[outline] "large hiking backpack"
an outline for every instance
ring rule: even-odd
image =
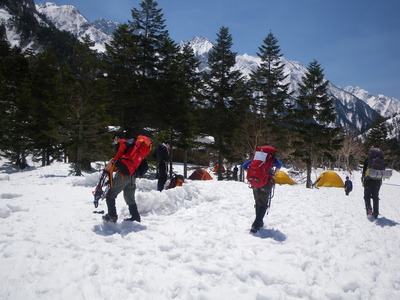
[[[273,179],[273,175],[271,172],[272,167],[274,162],[274,158],[276,153],[276,149],[271,146],[261,146],[257,147],[253,158],[251,162],[247,171],[247,179],[251,186],[256,188],[260,188],[268,184],[273,185],[274,181]]]
[[[381,170],[385,170],[384,154],[380,148],[370,148],[368,154],[368,166],[370,169]]]
[[[182,186],[182,185],[184,182],[184,177],[185,176],[181,175],[174,174],[170,181],[169,185],[168,185],[167,189],[175,188],[177,186]]]
[[[145,160],[146,156],[151,152],[152,146],[150,138],[140,135],[135,139],[130,139],[125,142],[126,146],[126,150],[124,155],[116,162],[116,164],[121,173],[125,175],[132,175],[139,170],[143,169],[142,165],[147,165],[147,161]],[[139,176],[144,176],[143,172],[140,172],[142,174],[136,174]]]
[[[368,154],[368,168],[366,171],[365,175],[369,178],[378,180],[390,178],[392,174],[392,170],[385,170],[385,166],[384,155],[381,149],[379,148],[370,148]]]

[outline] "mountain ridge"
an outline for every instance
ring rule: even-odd
[[[378,114],[386,118],[395,116],[400,114],[400,100],[382,95],[373,96],[367,91],[361,88],[351,86],[344,88],[339,87],[330,82],[328,88],[329,94],[335,98],[335,105],[338,115],[336,125],[344,127],[351,131],[363,132],[369,128]],[[92,23],[79,13],[78,9],[71,5],[67,5],[57,6],[56,4],[49,2],[34,5],[32,0],[15,0],[23,7],[31,9],[33,14],[37,15],[39,20],[40,14],[45,15],[48,20],[57,28],[71,33],[79,39],[81,39],[87,34],[95,43],[95,49],[101,52],[105,52],[105,44],[111,42],[113,29],[117,28],[118,23],[101,19],[96,20]],[[189,43],[200,62],[199,71],[207,71],[208,65],[208,54],[214,44],[204,36],[196,36],[188,41],[180,41],[179,45],[183,45]],[[285,66],[284,73],[288,75],[286,83],[289,83],[289,89],[296,96],[298,85],[307,70],[307,68],[298,62],[287,59],[283,57],[281,59]],[[261,61],[260,58],[245,53],[241,55],[237,55],[235,69],[240,70],[244,76],[248,77],[257,68]],[[10,17],[0,4],[0,21],[9,21]],[[46,20],[40,20],[41,26],[51,26],[46,23]],[[31,45],[25,42],[23,47],[27,48]],[[6,0],[7,3],[14,3],[10,0]],[[17,34],[16,32],[14,36],[10,35],[13,39]],[[14,43],[18,44],[18,38]]]

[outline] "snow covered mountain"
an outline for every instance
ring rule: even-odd
[[[101,52],[105,52],[105,43],[110,43],[112,37],[106,34],[94,26],[83,16],[80,13],[74,6],[70,5],[66,5],[58,6],[53,3],[47,2],[35,5],[38,12],[43,14],[60,30],[68,31],[81,40],[84,36],[89,36],[91,40],[95,42],[95,46],[93,48]]]
[[[51,30],[52,25],[47,22],[37,11],[33,0],[2,0],[0,3],[0,25],[4,25],[5,36],[12,47],[16,46],[24,50],[29,48],[34,51],[40,51],[41,47],[42,46],[38,37],[37,32],[42,28]],[[29,30],[25,29],[29,27]]]
[[[47,2],[35,6],[32,0],[5,0],[6,5],[0,4],[0,22],[5,23],[7,31],[7,37],[13,46],[18,45],[24,48],[31,47],[35,42],[34,38],[29,45],[26,41],[22,43],[17,32],[12,31],[15,17],[8,8],[17,2],[24,9],[31,9],[40,26],[53,26],[42,19],[40,14],[45,15],[58,29],[68,31],[81,40],[87,34],[95,43],[95,49],[101,52],[105,51],[105,43],[109,43],[112,39],[112,32],[118,27],[119,23],[108,21],[100,18],[92,23],[82,16],[76,8],[70,5],[57,6],[56,4]],[[391,99],[383,95],[373,96],[366,91],[358,87],[351,87],[341,88],[331,83],[329,85],[329,92],[335,99],[335,104],[338,115],[336,124],[350,130],[365,131],[372,123],[378,113],[385,117],[393,116],[400,113],[400,100],[392,98]],[[208,66],[208,55],[214,44],[205,37],[197,36],[186,42],[180,42],[180,44],[189,43],[193,49],[196,56],[200,61],[199,71],[207,70]],[[297,87],[305,73],[307,69],[298,62],[281,58],[285,66],[285,74],[288,75],[287,82],[290,86],[290,91],[294,91],[294,96],[296,96]],[[247,77],[257,68],[260,63],[260,58],[243,53],[243,55],[237,55],[235,69],[239,70]],[[392,121],[396,122],[397,118]]]
[[[121,24],[118,22],[109,21],[102,18],[98,19],[97,19],[90,23],[93,25],[93,26],[102,32],[111,37],[112,37],[114,32]]]
[[[395,98],[390,98],[380,94],[375,96],[373,96],[367,91],[359,87],[355,86],[348,86],[343,89],[354,95],[365,102],[371,107],[380,113],[383,117],[387,118],[388,117],[392,117],[400,113],[400,100]]]

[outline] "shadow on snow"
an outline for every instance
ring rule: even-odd
[[[399,223],[395,221],[388,219],[384,217],[380,218],[378,218],[375,223],[380,226],[382,227],[386,227],[387,226],[391,227],[399,225]]]
[[[258,232],[255,234],[254,235],[262,239],[271,238],[278,242],[282,242],[286,240],[287,238],[285,234],[276,229],[270,229],[260,228]]]
[[[134,232],[138,232],[147,229],[147,227],[134,222],[127,221],[123,221],[120,223],[115,223],[115,224],[108,222],[104,222],[103,224],[95,225],[92,230],[97,234],[99,235],[106,236],[110,236],[115,234],[119,234],[122,236],[124,236],[130,233]]]

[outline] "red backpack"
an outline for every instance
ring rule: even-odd
[[[117,166],[121,171],[125,175],[131,175],[135,173],[146,157],[150,152],[152,148],[151,139],[145,136],[140,135],[135,139],[131,139],[125,142],[127,147],[125,153],[117,162]]]
[[[252,160],[247,171],[247,179],[251,186],[256,188],[260,188],[268,184],[273,184],[273,176],[270,172],[274,162],[274,157],[276,153],[276,149],[271,146],[261,146],[257,147]]]

